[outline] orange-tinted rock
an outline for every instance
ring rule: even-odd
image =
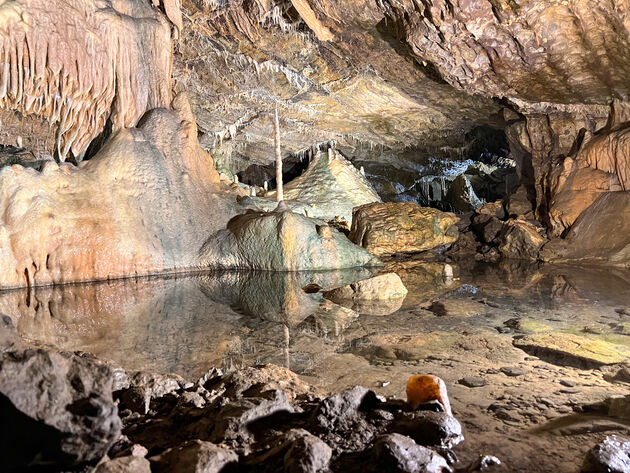
[[[626,266],[630,265],[630,190],[621,192],[610,192],[601,194],[594,203],[580,215],[563,240],[554,240],[545,246],[542,253],[543,259],[550,261],[565,261],[578,260],[584,262],[613,264]]]
[[[553,235],[558,236],[566,232],[575,222],[581,213],[585,210],[604,192],[628,190],[630,186],[630,128],[623,128],[613,132],[602,134],[591,139],[579,152],[574,158],[568,157],[564,159],[563,163],[551,172],[551,180],[550,192],[552,196],[549,211],[549,218]]]
[[[452,416],[452,412],[445,383],[442,379],[434,375],[414,375],[408,381],[406,389],[407,401],[412,409],[416,409],[421,405],[433,401],[438,401],[443,406],[446,413]]]
[[[364,247],[371,253],[378,256],[382,255],[429,250],[442,245],[450,245],[456,241],[457,230],[451,228],[460,219],[452,213],[440,211],[434,208],[422,207],[412,202],[390,202],[363,205],[354,209],[352,227],[349,237],[353,242]]]

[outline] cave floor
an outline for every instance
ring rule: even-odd
[[[542,266],[516,262],[485,264],[470,262],[453,263],[457,280],[447,284],[442,279],[443,263],[409,257],[388,262],[387,269],[397,271],[410,291],[402,304],[354,307],[355,312],[322,303],[320,294],[305,294],[300,288],[316,283],[318,287],[364,277],[364,273],[273,274],[265,273],[207,274],[174,278],[151,278],[14,291],[0,293],[0,311],[10,316],[24,338],[72,350],[82,350],[129,369],[176,373],[193,380],[214,365],[229,370],[256,364],[273,363],[289,367],[325,393],[360,384],[388,396],[403,397],[409,375],[430,372],[445,379],[454,413],[464,427],[466,440],[455,450],[463,466],[481,454],[494,455],[503,462],[495,471],[542,472],[577,472],[587,450],[610,433],[630,434],[630,415],[612,416],[574,413],[575,408],[613,396],[630,394],[630,384],[610,380],[630,359],[630,271],[577,267]]]

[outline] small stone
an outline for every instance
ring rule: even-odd
[[[630,440],[616,435],[612,435],[607,437],[602,443],[592,448],[587,455],[582,468],[582,473],[626,473],[630,471]]]
[[[471,377],[466,377],[459,380],[458,383],[470,388],[481,387],[485,386],[487,385],[487,381],[483,378],[478,376],[469,376]]]
[[[500,370],[503,373],[508,376],[513,377],[515,377],[520,376],[528,372],[524,369],[524,368],[516,366],[511,366],[513,367],[501,367]]]
[[[574,387],[578,384],[575,381],[566,379],[563,379],[559,381],[560,384],[567,387]]]

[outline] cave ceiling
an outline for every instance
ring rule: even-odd
[[[273,157],[271,116],[276,106],[281,114],[284,155],[305,150],[317,143],[335,142],[347,155],[390,160],[416,149],[438,153],[461,149],[466,133],[478,126],[506,127],[506,123],[527,119],[527,131],[517,130],[524,148],[551,147],[559,141],[563,152],[572,142],[580,126],[594,132],[605,123],[613,103],[626,103],[629,95],[630,50],[628,42],[629,6],[627,0],[343,0],[132,0],[68,1],[21,0],[0,2],[0,38],[5,67],[0,84],[0,139],[6,144],[28,145],[34,152],[55,154],[58,159],[89,157],[88,145],[105,132],[135,125],[147,109],[167,105],[176,92],[185,91],[191,99],[202,146],[220,157],[238,156],[254,163],[270,162]],[[561,136],[569,121],[580,125]],[[534,128],[548,131],[549,141]]]

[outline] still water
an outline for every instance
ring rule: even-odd
[[[337,355],[342,364],[349,353],[373,364],[415,360],[444,355],[461,337],[485,332],[493,336],[511,337],[514,331],[559,331],[607,340],[619,345],[630,345],[630,272],[622,270],[529,265],[524,263],[455,265],[456,280],[448,283],[442,280],[443,263],[418,260],[391,261],[386,269],[398,272],[410,291],[406,299],[379,304],[343,307],[326,300],[320,292],[372,276],[372,272],[365,270],[307,273],[236,272],[203,274],[172,278],[148,278],[9,291],[0,293],[0,311],[10,316],[24,338],[52,344],[64,349],[86,351],[127,368],[177,373],[189,379],[199,376],[214,365],[228,369],[264,363],[284,365],[301,374],[317,377],[329,369],[330,357]]]
[[[454,264],[456,279],[446,283],[442,277],[444,263],[415,259],[391,260],[383,271],[396,271],[410,291],[404,300],[344,307],[326,300],[321,292],[373,276],[366,270],[317,273],[230,272],[200,274],[174,278],[149,278],[0,292],[0,311],[10,316],[24,338],[68,350],[82,350],[131,370],[177,373],[192,381],[214,366],[229,370],[266,363],[287,366],[324,393],[360,384],[385,395],[404,397],[406,379],[414,373],[433,373],[445,379],[454,413],[464,427],[466,440],[456,451],[462,462],[473,462],[481,453],[499,456],[507,472],[575,472],[588,449],[610,433],[630,435],[630,419],[574,415],[575,407],[630,393],[629,385],[609,378],[630,359],[630,271],[579,267],[541,266],[515,262],[507,264],[480,264],[473,262]],[[518,345],[526,337],[536,340],[527,347]]]

